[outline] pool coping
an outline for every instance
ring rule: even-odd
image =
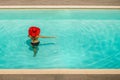
[[[0,69],[0,74],[120,74],[120,69]],[[69,6],[49,6],[51,5],[43,6],[37,6],[33,5],[29,6],[19,6],[15,5],[17,6],[0,6],[0,9],[120,9],[120,6],[86,6],[88,5],[84,6],[86,5],[82,6],[71,6],[73,5]]]
[[[17,6],[13,5],[15,6],[7,6],[3,5],[5,6],[0,6],[0,9],[120,9],[120,6],[86,6],[88,5],[80,6],[75,6],[71,5],[67,6],[60,5],[62,6],[56,6],[58,5],[54,6],[49,5],[43,6],[37,6],[33,5],[25,6],[21,6],[15,5]]]
[[[120,74],[120,69],[0,69],[0,74]]]

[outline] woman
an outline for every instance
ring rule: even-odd
[[[32,47],[34,52],[34,58],[36,55],[38,46],[40,42],[38,39],[39,38],[54,38],[56,37],[43,36],[40,35],[40,28],[35,26],[31,26],[28,31],[28,37],[30,37],[32,41],[31,42]]]

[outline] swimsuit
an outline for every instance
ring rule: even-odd
[[[31,44],[33,46],[38,46],[40,42],[39,41],[37,42],[34,43],[32,41]]]

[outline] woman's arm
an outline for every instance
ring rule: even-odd
[[[40,34],[39,38],[55,38],[57,37],[49,36],[41,36]]]

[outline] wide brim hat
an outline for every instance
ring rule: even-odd
[[[35,37],[39,35],[40,33],[40,28],[35,26],[31,26],[28,31],[28,34],[33,37]]]

